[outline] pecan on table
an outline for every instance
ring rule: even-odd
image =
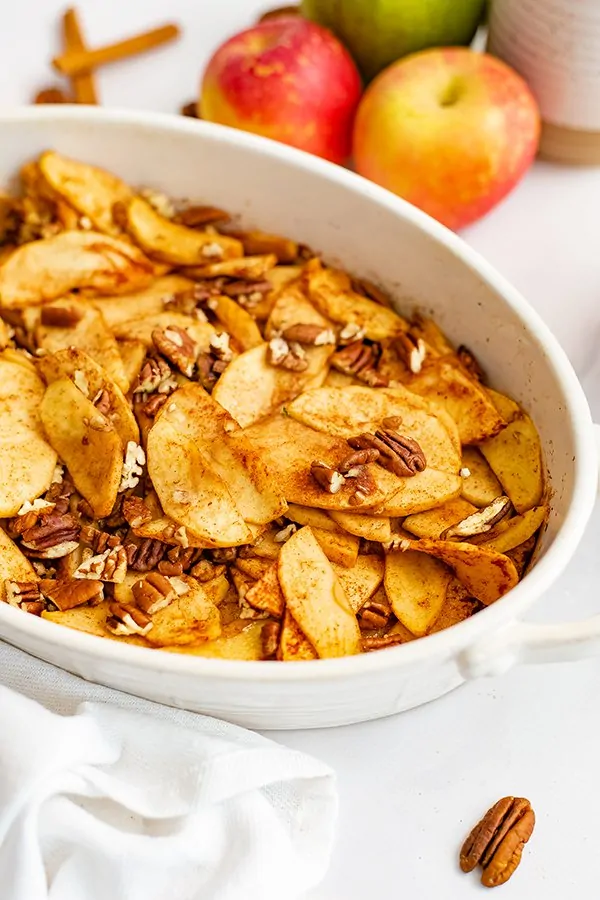
[[[43,579],[40,583],[40,588],[45,597],[49,600],[61,611],[68,610],[87,603],[94,605],[103,600],[104,590],[102,582],[96,581],[68,579],[59,581],[51,579]]]
[[[376,449],[381,453],[376,463],[401,477],[408,477],[413,476],[425,469],[427,464],[424,452],[416,440],[400,434],[394,428],[384,427],[376,430],[375,434],[367,433],[348,439],[349,445],[357,450]],[[389,425],[390,421],[386,420],[383,425]]]
[[[523,798],[505,797],[498,801],[485,815],[468,836],[460,851],[460,867],[465,872],[470,872],[479,864],[483,870],[481,881],[484,886],[493,887],[503,884],[510,878],[520,863],[523,848],[531,836],[535,823],[535,816],[529,800]]]
[[[139,580],[132,587],[133,598],[138,608],[148,615],[152,615],[170,604],[177,594],[174,587],[168,578],[158,572],[150,572],[146,577]]]
[[[381,353],[380,345],[373,343],[368,343],[362,340],[354,340],[335,352],[330,361],[333,368],[347,375],[355,377],[373,387],[384,387],[388,385],[388,379],[377,372],[377,366]]]
[[[198,352],[196,344],[185,330],[173,325],[163,329],[153,329],[152,334],[152,339],[157,351],[169,360],[180,372],[188,377],[192,376]]]

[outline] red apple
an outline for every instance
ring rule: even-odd
[[[534,159],[539,142],[540,120],[537,104],[527,85],[519,75],[498,59],[463,48],[437,48],[420,52],[404,58],[381,73],[365,92],[356,117],[353,142],[356,168],[358,172],[416,205],[449,227],[458,229],[478,219],[495,206],[518,182]]]
[[[298,16],[290,15],[266,21],[231,38],[217,50],[209,62],[203,78],[199,110],[203,119],[235,127],[281,141],[338,163],[344,162],[350,154],[353,120],[361,92],[361,83],[357,68],[343,45],[327,30]]]

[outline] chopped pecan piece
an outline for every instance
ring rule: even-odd
[[[113,549],[121,544],[121,538],[117,535],[98,529],[91,525],[87,525],[82,527],[80,535],[80,539],[83,543],[91,546],[95,554],[99,554],[103,553],[108,549]]]
[[[169,397],[165,394],[156,393],[151,396],[142,407],[143,413],[150,418],[155,418],[166,402]]]
[[[110,411],[111,407],[111,400],[108,391],[104,389],[100,389],[92,401],[94,405],[98,410],[100,414],[106,417]]]
[[[136,606],[129,604],[125,605],[117,602],[113,602],[109,604],[109,616],[106,621],[106,627],[112,633],[119,636],[139,635],[144,636],[149,632],[153,625],[150,617]]]
[[[230,362],[233,357],[233,353],[230,346],[229,334],[226,332],[221,332],[211,336],[210,341],[210,352],[218,361],[227,363]]]
[[[83,314],[80,310],[73,307],[67,307],[47,305],[42,307],[40,320],[41,324],[45,326],[65,328],[71,328],[78,324],[82,318]]]
[[[161,358],[153,357],[147,357],[142,367],[138,376],[137,382],[133,390],[133,394],[144,393],[153,393],[156,391],[167,394],[168,390],[161,390],[161,388],[172,380],[172,371],[168,364]]]
[[[335,468],[322,461],[316,460],[311,463],[311,474],[315,481],[327,492],[333,494],[337,493],[345,483],[344,476]]]
[[[77,520],[70,514],[60,514],[53,510],[49,514],[43,515],[35,525],[22,533],[23,546],[33,551],[44,551],[44,558],[57,558],[64,555],[66,545],[77,542],[80,532],[80,526]],[[71,552],[72,548],[66,552]]]
[[[359,622],[362,628],[369,630],[373,630],[388,627],[392,618],[392,611],[390,605],[378,601],[368,600],[361,609],[358,615]]]
[[[33,609],[26,610],[40,615],[44,606],[39,584],[37,581],[20,581],[6,580],[4,583],[6,595],[6,602],[10,605],[19,608],[24,608],[24,604],[41,604],[41,608],[39,613],[35,613]]]
[[[275,659],[279,643],[280,623],[272,621],[267,621],[263,626],[261,632],[261,636],[262,656],[264,660],[271,660]]]
[[[249,301],[259,302],[265,294],[270,293],[274,286],[268,280],[254,281],[235,280],[224,284],[221,288],[222,293],[234,298],[245,298]]]
[[[181,565],[184,572],[200,560],[202,556],[202,550],[198,548],[190,547],[185,548],[181,546],[176,546],[170,548],[167,552],[167,560],[172,564]]]
[[[486,814],[471,832],[464,843],[460,853],[460,865],[463,872],[471,872],[478,864],[483,868],[482,883],[488,887],[498,886],[506,882],[512,875],[520,863],[523,848],[531,836],[535,823],[535,816],[529,800],[523,798],[505,797],[498,801]]]
[[[485,373],[474,354],[465,346],[461,345],[456,352],[462,365],[468,372],[474,380],[485,383],[486,379]]]
[[[168,560],[161,560],[158,564],[158,571],[161,575],[169,577],[170,576],[178,576],[184,573],[184,567],[182,562],[171,562]]]
[[[215,565],[207,559],[200,559],[190,570],[190,574],[201,582],[207,582],[225,573],[227,567],[223,564],[219,564]]]
[[[68,610],[87,603],[95,605],[103,599],[104,589],[102,582],[96,581],[68,579],[64,580],[43,579],[40,583],[40,588],[45,597],[49,600],[61,611]]]
[[[143,539],[139,543],[133,542],[128,543],[125,547],[126,554],[129,567],[135,571],[145,572],[155,569],[167,550],[167,546],[159,540],[147,539]]]
[[[421,371],[426,355],[427,350],[426,345],[422,338],[416,337],[411,332],[402,332],[395,338],[393,343],[394,347],[409,369],[413,374],[417,374]]]
[[[237,556],[238,548],[236,547],[231,547],[227,548],[217,548],[209,552],[213,561],[217,563],[227,563],[234,562]]]
[[[185,330],[175,326],[170,326],[164,329],[153,329],[152,334],[152,339],[157,351],[167,358],[180,372],[188,377],[192,376],[198,352],[196,344]]]
[[[283,331],[282,336],[285,341],[289,344],[293,342],[306,345],[314,346],[335,345],[336,341],[336,337],[334,331],[330,328],[325,327],[313,324],[303,324],[299,323],[288,327]]]
[[[365,464],[376,462],[380,456],[380,452],[375,448],[370,448],[359,450],[345,458],[338,467],[338,470],[345,475],[349,473],[357,467],[367,465]]]
[[[426,458],[418,442],[400,434],[393,429],[383,428],[378,430],[374,434],[364,433],[347,441],[354,449],[378,449],[380,456],[377,463],[400,477],[412,477],[426,468]]]
[[[139,483],[140,477],[143,473],[143,467],[146,462],[145,450],[134,441],[128,441],[127,444],[119,488],[119,493],[132,489]]]
[[[275,336],[269,342],[267,350],[267,357],[268,361],[271,365],[291,371],[302,372],[308,368],[308,360],[305,352],[301,345],[297,342],[288,343],[282,336]]]
[[[341,330],[338,337],[338,343],[342,346],[358,341],[362,341],[365,336],[365,332],[363,328],[355,323],[347,323]]]
[[[140,497],[132,496],[128,496],[124,498],[122,505],[122,512],[125,519],[132,528],[138,528],[152,520],[152,512],[146,504]]]
[[[364,652],[368,652],[382,649],[398,645],[404,642],[404,638],[398,634],[388,634],[381,636],[366,636],[362,638],[362,648]]]
[[[83,561],[76,570],[74,574],[74,579],[87,579],[120,583],[124,581],[127,570],[127,555],[123,546],[118,545]]]
[[[330,360],[332,367],[345,374],[355,377],[373,387],[383,387],[388,385],[388,380],[377,372],[377,365],[382,351],[378,344],[370,343],[360,340],[355,340],[334,353]]]
[[[132,587],[132,592],[136,605],[144,612],[148,615],[152,615],[162,609],[169,605],[176,596],[176,591],[169,579],[158,572],[150,572],[146,577],[139,580]]]

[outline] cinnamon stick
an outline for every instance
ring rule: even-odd
[[[71,77],[94,69],[100,66],[116,62],[165,44],[179,36],[179,28],[173,24],[169,24],[122,41],[92,50],[70,51],[54,59],[53,64],[58,71]]]
[[[63,26],[64,46],[67,54],[74,52],[89,52],[85,42],[79,21],[77,10],[73,8],[68,8],[63,17]],[[77,103],[94,105],[98,104],[98,97],[93,73],[91,69],[71,76],[72,89]]]

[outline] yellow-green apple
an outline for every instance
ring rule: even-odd
[[[420,52],[397,62],[378,76],[365,92],[356,117],[353,145],[356,171],[408,200],[451,228],[458,229],[483,216],[513,188],[525,172],[535,156],[539,140],[540,122],[538,107],[530,90],[521,77],[508,66],[495,58],[463,48],[439,48]]]
[[[348,48],[356,60],[363,75],[369,80],[387,66],[402,57],[425,48],[440,46],[469,45],[483,16],[486,0],[302,0],[301,10],[304,15],[332,30]]]
[[[291,145],[338,163],[344,162],[350,154],[353,120],[362,90],[359,73],[347,50],[329,31],[295,14],[268,20],[231,38],[218,49],[209,62],[203,78],[200,102],[200,115],[205,119],[259,134]]]

